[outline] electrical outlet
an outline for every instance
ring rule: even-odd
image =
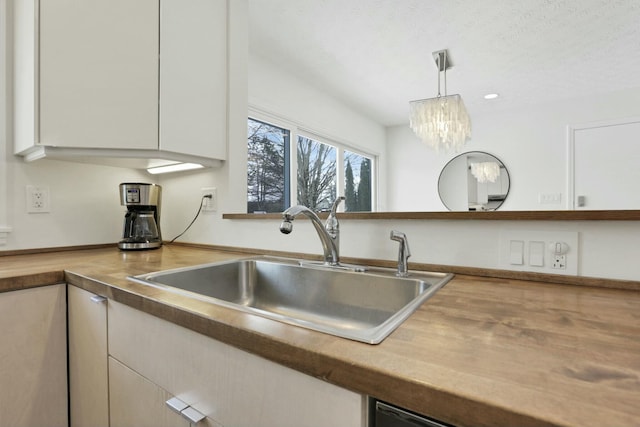
[[[26,205],[27,213],[46,213],[50,212],[50,196],[49,187],[38,186],[30,185],[26,185]]]
[[[202,212],[204,213],[217,211],[217,188],[213,187],[201,188],[202,200]],[[208,195],[212,196],[210,198],[204,197]]]
[[[557,269],[566,269],[566,255],[559,255],[555,254],[553,255],[552,256],[552,268]]]

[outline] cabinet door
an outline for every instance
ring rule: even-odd
[[[227,123],[227,0],[163,0],[159,3],[161,8],[160,35],[160,149],[168,151],[219,159],[226,159]]]
[[[159,0],[47,0],[39,2],[39,144],[65,147],[158,149],[158,102]]]
[[[70,427],[79,426],[107,427],[109,423],[108,392],[107,339],[107,300],[74,286],[68,285],[68,324],[70,423]]]
[[[184,328],[115,302],[109,302],[109,354],[180,399],[219,424],[237,427],[288,427],[313,427],[319,425],[350,427],[360,427],[364,425],[363,416],[364,401],[361,395],[317,379],[248,353]]]
[[[54,285],[43,287],[0,293],[0,385],[0,426],[20,427],[25,426],[67,426],[67,368],[66,333],[66,298],[65,285]]]
[[[110,402],[111,425],[115,427],[125,427],[129,426],[136,427],[168,427],[189,426],[189,422],[180,415],[169,408],[165,402],[172,397],[169,393],[109,356]]]

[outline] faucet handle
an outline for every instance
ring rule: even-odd
[[[338,220],[336,216],[336,211],[338,206],[342,200],[346,200],[344,196],[339,196],[334,202],[330,213],[325,223],[325,228],[329,234],[333,239],[338,239],[339,233],[339,224]]]
[[[331,210],[330,215],[336,216],[337,209],[341,201],[345,200],[347,199],[343,196],[338,196],[334,202]]]

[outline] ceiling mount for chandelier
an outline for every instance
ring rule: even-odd
[[[441,149],[448,151],[460,151],[462,147],[471,137],[471,123],[463,101],[460,95],[447,95],[447,88],[446,73],[447,69],[453,67],[447,49],[432,53],[438,69],[438,97],[412,101],[410,103],[410,127],[419,138],[427,145],[437,151]],[[444,73],[444,97],[441,93],[440,75]]]

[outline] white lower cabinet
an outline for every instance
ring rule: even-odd
[[[66,284],[54,285],[0,293],[0,426],[22,427],[39,426],[68,426],[67,405],[67,351],[66,328]]]
[[[172,397],[169,393],[109,356],[109,378],[110,382],[109,397],[111,420],[111,425],[121,427],[171,427],[189,427],[189,422],[180,415],[169,408],[165,402]]]
[[[365,422],[365,400],[363,396],[311,377],[227,345],[187,329],[116,302],[108,301],[108,336],[110,360],[109,366],[111,426],[116,427],[132,425],[181,425],[170,420],[164,402],[174,396],[207,418],[196,424],[209,426],[314,427],[319,425],[349,427],[363,427]],[[159,418],[148,424],[144,418],[153,411]]]
[[[107,299],[68,284],[68,324],[69,372],[69,422],[70,427],[109,427],[109,390],[107,356]]]

